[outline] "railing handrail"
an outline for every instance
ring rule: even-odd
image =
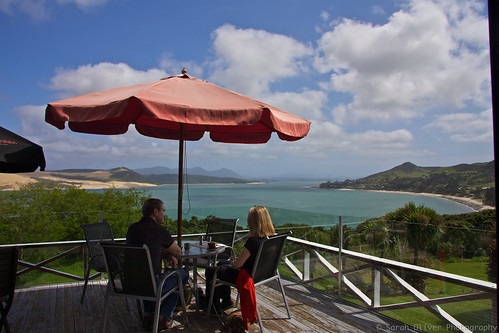
[[[444,272],[429,268],[418,266],[389,259],[382,258],[357,252],[349,250],[341,249],[342,254],[361,261],[391,268],[404,269],[424,274],[436,278],[441,278],[446,281],[461,284],[480,290],[488,292],[497,291],[497,285],[498,284],[482,280],[450,273]],[[337,247],[329,246],[293,237],[288,237],[288,240],[296,243],[318,248],[324,250],[332,252],[338,252],[341,250]]]
[[[429,268],[419,266],[390,259],[382,258],[349,250],[341,249],[343,255],[371,264],[392,268],[403,269],[420,273],[425,275],[455,283],[462,284],[480,290],[488,292],[497,291],[497,284],[482,280],[441,271]],[[9,247],[29,248],[50,246],[81,245],[85,244],[86,240],[76,240],[72,241],[45,242],[37,243],[7,244],[0,245],[0,248]],[[289,241],[331,252],[339,253],[339,248],[293,237],[288,237]],[[205,234],[203,233],[196,233],[183,235],[185,237],[193,237]],[[125,241],[125,238],[116,238],[117,242]],[[249,232],[246,230],[237,230],[238,233]],[[171,235],[175,237],[178,235]]]

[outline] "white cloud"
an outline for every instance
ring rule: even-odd
[[[68,69],[60,68],[56,69],[56,75],[51,78],[49,88],[60,91],[59,97],[65,98],[101,90],[158,80],[166,76],[165,71],[158,69],[150,69],[146,71],[135,70],[128,65],[123,63],[116,64],[104,62],[94,65],[85,65],[81,66],[76,69]]]
[[[334,114],[339,123],[357,122],[362,120],[375,121],[385,121],[414,118],[423,115],[426,111],[442,106],[461,108],[467,104],[484,105],[488,103],[490,74],[489,67],[487,36],[487,17],[477,12],[478,5],[472,1],[450,1],[434,2],[426,0],[410,1],[407,10],[396,11],[386,24],[377,26],[345,19],[335,26],[333,30],[324,33],[318,42],[317,54],[315,65],[318,70],[324,73],[332,73],[328,88],[353,95],[353,101],[340,107]]]
[[[389,132],[375,130],[369,130],[363,133],[352,134],[350,138],[353,149],[366,152],[367,151],[372,152],[373,149],[384,152],[387,149],[393,150],[396,149],[407,148],[413,140],[413,135],[407,129],[401,129]]]
[[[63,5],[70,4],[68,5],[74,4],[80,9],[87,10],[101,6],[112,0],[0,0],[0,11],[10,15],[24,14],[29,16],[35,21],[42,21],[50,17],[55,4]]]
[[[174,53],[162,53],[158,66],[145,71],[137,70],[124,63],[114,64],[105,62],[70,68],[59,68],[48,86],[68,97],[90,92],[154,80],[179,73],[182,67],[186,67],[189,74],[215,82],[312,121],[311,131],[306,138],[291,143],[281,141],[274,136],[266,145],[240,145],[213,143],[206,134],[201,142],[188,143],[187,154],[193,166],[238,163],[250,169],[254,166],[262,167],[271,159],[289,159],[299,155],[299,160],[318,157],[317,164],[323,165],[336,158],[363,158],[368,155],[381,160],[410,158],[435,154],[426,144],[419,128],[414,123],[424,123],[430,111],[454,113],[435,117],[424,129],[445,134],[456,142],[490,142],[492,138],[490,111],[459,113],[459,108],[484,110],[490,102],[487,20],[472,1],[409,1],[407,8],[394,13],[386,24],[376,25],[344,19],[328,27],[329,13],[321,12],[322,26],[330,29],[318,40],[316,54],[311,46],[284,35],[253,29],[238,29],[231,25],[221,26],[213,32],[212,55],[202,63],[177,60]],[[144,138],[131,127],[127,134],[118,136],[83,135],[66,130],[60,131],[43,122],[44,108],[28,106],[19,109],[25,131],[40,138],[48,155],[51,169],[85,158],[88,167],[98,160],[99,167],[105,163],[111,166],[124,165],[131,166],[145,160],[148,165],[165,165],[165,159],[175,166],[178,156],[178,143],[174,141]],[[377,127],[376,122],[399,122],[395,128]],[[323,86],[314,79],[320,75],[331,77]],[[364,122],[362,127],[349,127]],[[418,142],[419,147],[413,147],[414,140]]]
[[[310,133],[305,139],[293,144],[301,150],[304,155],[317,155],[330,156],[335,153],[344,152],[363,155],[380,154],[391,154],[402,149],[409,149],[414,139],[412,133],[406,129],[400,129],[392,131],[372,130],[368,130],[364,132],[350,132],[332,122],[324,121],[312,124]]]
[[[473,113],[458,113],[448,114],[437,117],[435,121],[424,127],[427,129],[436,129],[442,131],[447,134],[450,134],[450,139],[457,142],[491,142],[493,139],[492,116],[492,110],[490,109],[481,112],[477,114]]]
[[[49,11],[47,7],[47,0],[0,0],[0,11],[10,15],[16,15],[17,13],[26,14],[34,20],[39,21],[46,19],[49,15]]]
[[[371,9],[371,13],[373,13],[375,15],[386,15],[386,13],[384,9],[381,5],[373,5]]]
[[[198,64],[194,61],[188,61],[176,60],[171,53],[165,53],[161,56],[160,63],[160,68],[164,70],[168,73],[168,76],[177,75],[181,74],[182,69],[186,67],[187,74],[195,77],[202,78],[203,76],[203,67]]]
[[[306,90],[300,93],[288,92],[278,93],[265,97],[265,103],[269,104],[291,113],[310,120],[319,120],[323,118],[322,108],[324,107],[328,97],[326,93],[321,91]]]
[[[269,85],[282,79],[293,77],[305,70],[306,66],[304,60],[313,54],[311,47],[305,45],[290,37],[254,29],[237,29],[231,25],[223,25],[213,32],[213,50],[217,59],[213,62],[214,70],[209,80],[223,84],[238,92],[254,96],[259,96],[269,91]]]
[[[178,142],[173,140],[163,140],[145,137],[139,134],[131,124],[126,134],[112,136],[106,135],[83,134],[70,131],[69,129],[59,130],[44,121],[45,106],[25,105],[14,110],[21,121],[21,130],[20,134],[42,146],[46,157],[48,171],[64,168],[101,168],[123,166],[131,167],[142,161],[147,161],[153,165],[164,165],[166,160],[175,165],[178,160]]]
[[[89,8],[101,6],[105,4],[111,0],[57,0],[58,3],[63,4],[75,4],[78,8],[83,9],[89,9]]]

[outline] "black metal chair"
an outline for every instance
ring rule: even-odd
[[[103,255],[101,244],[102,241],[110,242],[114,242],[114,237],[110,225],[105,222],[101,222],[97,223],[80,225],[84,232],[88,250],[90,257],[90,262],[85,273],[85,282],[80,302],[83,303],[88,283],[88,280],[92,279],[106,272],[106,268]],[[90,276],[90,272],[92,268],[98,272]]]
[[[227,246],[225,250],[213,257],[207,258],[197,258],[197,268],[206,268],[215,265],[218,260],[234,260],[235,256],[233,248],[234,244],[237,225],[239,219],[234,219],[212,218],[207,222],[207,230],[205,236],[207,240],[209,236],[213,242],[224,244]],[[191,261],[185,261],[186,266],[192,265]]]
[[[237,225],[239,219],[231,219],[213,218],[208,221],[206,236],[206,238],[211,237],[212,241],[214,242],[223,244],[227,246],[226,250],[218,255],[216,259],[234,259],[234,253],[233,248],[234,244]]]
[[[286,240],[290,233],[286,233],[268,237],[261,242],[255,261],[252,272],[249,272],[253,280],[256,289],[257,285],[265,284],[276,279],[278,282],[288,315],[287,319],[291,319],[291,316],[284,289],[281,280],[278,268]],[[217,279],[217,274],[219,269],[218,267],[214,274],[209,297],[208,310],[208,315],[210,315],[212,307],[215,287],[222,285],[228,285],[235,288],[235,283],[231,283],[223,280]],[[257,316],[261,332],[263,332],[263,327],[257,306]],[[239,299],[239,294],[236,303],[236,307]]]
[[[11,307],[14,295],[17,269],[17,261],[18,253],[16,247],[6,247],[4,248],[0,248],[0,320],[0,333],[5,326],[6,333],[10,333],[10,329],[8,324],[7,317],[9,311]]]
[[[149,250],[146,245],[140,246],[130,246],[125,244],[107,243],[102,243],[102,246],[109,279],[104,307],[104,315],[102,332],[105,332],[109,301],[109,297],[117,297],[132,298],[138,300],[146,300],[155,302],[155,308],[153,326],[153,331],[157,333],[160,313],[160,306],[164,299],[173,293],[178,293],[181,301],[183,321],[186,326],[188,322],[183,291],[182,279],[179,273],[175,271],[163,276],[160,281],[156,282]],[[177,286],[165,294],[161,292],[166,279],[172,275],[176,275],[178,280]]]
[[[218,260],[234,260],[235,256],[233,248],[234,244],[237,225],[239,219],[233,219],[213,218],[208,221],[206,235],[206,239],[211,236],[211,240],[214,242],[223,244],[227,246],[225,250],[214,257],[208,260],[202,258],[198,259],[198,267],[203,267],[205,268],[211,265],[215,265]]]

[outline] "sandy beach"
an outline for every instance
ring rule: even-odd
[[[429,193],[419,193],[400,191],[373,190],[364,190],[366,191],[373,192],[396,193],[400,193],[412,195],[419,195],[435,197],[453,201],[461,204],[467,206],[476,211],[480,211],[490,209],[495,209],[495,207],[483,204],[481,201],[473,198],[461,197],[445,195]],[[342,190],[347,190],[345,191],[352,190],[358,190],[356,189],[339,189]]]

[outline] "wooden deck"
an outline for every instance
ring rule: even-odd
[[[264,328],[271,332],[415,332],[418,331],[377,313],[360,308],[334,297],[326,295],[306,286],[299,285],[286,281],[285,289],[293,319],[284,319],[286,311],[279,291],[273,287],[261,286],[257,287],[257,297],[260,314],[262,315]],[[77,333],[100,332],[102,320],[105,294],[105,281],[93,281],[89,285],[84,303],[80,304],[82,283],[43,286],[16,290],[13,306],[8,316],[12,333],[43,332]],[[146,332],[141,328],[135,301],[116,298],[112,298],[110,305],[108,332]],[[170,332],[227,332],[217,317],[209,317],[201,312],[195,312],[193,303],[188,311],[189,324],[184,326],[179,316],[175,327]],[[259,332],[258,322],[250,327],[250,332]]]

